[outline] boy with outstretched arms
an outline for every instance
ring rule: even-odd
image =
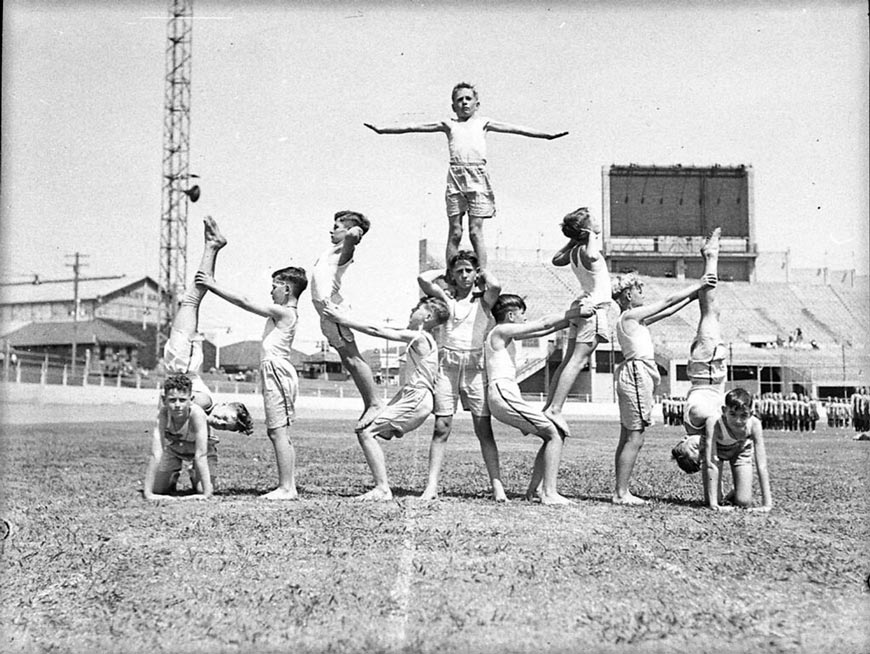
[[[595,309],[591,315],[572,322],[569,330],[567,350],[550,383],[544,413],[567,436],[570,432],[562,410],[573,385],[599,343],[610,341],[611,329],[619,310],[611,298],[611,282],[606,262],[601,249],[601,222],[591,216],[587,208],[582,207],[566,215],[562,221],[561,230],[570,240],[553,256],[552,263],[557,266],[570,265],[581,286],[581,295],[574,303],[581,302]]]
[[[496,324],[485,338],[484,343],[489,411],[496,419],[518,429],[525,434],[533,433],[542,439],[543,443],[536,457],[531,480],[527,493],[528,500],[537,495],[543,504],[554,505],[571,503],[557,492],[557,477],[564,435],[546,414],[530,405],[522,398],[516,378],[515,341],[519,339],[538,338],[568,327],[570,321],[584,315],[591,315],[591,308],[582,303],[563,314],[550,315],[527,323],[525,302],[521,297],[511,294],[501,294],[495,303],[492,311]]]
[[[350,374],[364,402],[364,409],[357,424],[358,428],[365,427],[384,405],[378,395],[371,369],[359,351],[352,330],[327,318],[323,308],[328,304],[339,306],[345,301],[340,292],[343,276],[352,262],[356,247],[370,228],[370,221],[365,215],[354,211],[344,210],[336,213],[330,235],[331,245],[317,260],[312,269],[311,299],[320,317],[321,330],[328,342],[338,353],[344,366]]]
[[[551,133],[496,121],[478,115],[479,101],[477,89],[471,84],[460,82],[452,90],[452,109],[457,117],[451,119],[428,123],[381,127],[368,123],[363,124],[379,134],[396,134],[430,132],[443,132],[447,137],[450,158],[445,196],[449,227],[445,259],[448,265],[459,249],[463,233],[462,217],[467,213],[469,238],[482,267],[486,268],[486,252],[483,236],[483,221],[495,216],[495,200],[487,168],[486,132],[498,132],[551,140],[567,135],[568,131]]]
[[[308,281],[304,270],[297,267],[285,267],[272,273],[271,303],[261,303],[218,284],[212,276],[204,272],[197,273],[196,282],[232,304],[266,319],[261,345],[260,368],[261,391],[263,395],[268,435],[275,451],[279,482],[278,487],[260,497],[270,500],[293,500],[298,498],[295,479],[295,450],[290,437],[290,427],[295,417],[295,404],[298,388],[297,374],[291,362],[292,345],[298,321],[297,308],[299,298],[307,287]]]
[[[162,405],[158,413],[157,423],[152,436],[151,451],[143,487],[143,496],[147,500],[173,499],[177,480],[183,466],[192,464],[191,479],[193,493],[187,497],[205,499],[212,497],[213,491],[211,471],[216,469],[217,460],[216,441],[211,439],[205,412],[193,399],[192,382],[185,374],[174,374],[166,378],[163,386]]]
[[[498,450],[493,436],[491,419],[486,400],[485,368],[483,358],[483,339],[492,325],[491,310],[502,288],[492,274],[479,268],[478,258],[473,251],[461,250],[453,257],[448,268],[452,282],[447,293],[436,281],[443,274],[437,270],[423,272],[418,277],[418,283],[423,293],[443,300],[451,311],[447,322],[437,330],[439,357],[439,368],[435,384],[434,401],[435,426],[429,453],[429,468],[428,483],[420,499],[433,499],[437,497],[439,476],[458,401],[471,413],[473,425],[490,479],[493,497],[497,501],[505,501],[506,497],[501,480]],[[478,285],[482,287],[482,293],[475,292]]]
[[[654,391],[661,381],[654,355],[654,348],[649,326],[677,312],[694,299],[702,288],[713,287],[717,281],[714,276],[706,276],[701,280],[656,302],[646,303],[643,283],[635,270],[618,275],[613,282],[612,297],[622,310],[614,328],[624,359],[614,371],[620,416],[620,436],[615,455],[615,491],[611,501],[616,504],[641,504],[646,502],[631,493],[629,487],[630,479],[638,454],[644,443],[645,428],[652,424],[652,410],[654,403]]]
[[[323,315],[343,326],[371,336],[407,343],[406,362],[401,372],[402,386],[394,396],[365,427],[357,428],[357,437],[375,481],[375,488],[361,495],[357,499],[383,501],[392,499],[392,493],[388,480],[383,452],[375,437],[386,439],[400,437],[420,426],[433,411],[433,390],[438,367],[438,349],[431,330],[447,320],[450,311],[441,299],[426,296],[411,311],[406,329],[395,329],[384,325],[362,322],[343,312],[335,305],[324,306]]]
[[[705,505],[714,510],[726,510],[734,507],[722,505],[721,475],[723,464],[728,461],[732,472],[733,490],[724,498],[735,506],[752,510],[767,512],[772,508],[772,502],[763,432],[759,419],[752,414],[752,395],[743,388],[734,388],[725,395],[720,415],[707,418],[700,445],[705,499]],[[762,506],[752,508],[752,470],[753,460],[757,471],[762,498]]]

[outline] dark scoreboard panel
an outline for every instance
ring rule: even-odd
[[[612,166],[608,172],[609,183],[610,237],[697,236],[705,234],[716,226],[721,226],[723,237],[748,237],[750,233],[748,197],[749,189],[749,170],[745,167],[692,167]]]

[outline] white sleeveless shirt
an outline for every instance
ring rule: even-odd
[[[492,332],[484,339],[484,354],[488,383],[493,383],[494,381],[506,379],[512,381],[516,381],[516,369],[515,356],[516,348],[513,339],[505,348],[498,350],[494,349],[491,342]]]

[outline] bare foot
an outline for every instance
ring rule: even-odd
[[[438,495],[436,490],[431,490],[427,488],[419,497],[418,499],[422,501],[433,501],[438,499]]]
[[[354,499],[360,501],[387,501],[392,500],[392,491],[388,488],[384,489],[376,487],[371,490],[355,497]]]
[[[298,492],[294,489],[290,490],[279,487],[271,491],[260,496],[260,499],[273,500],[294,500],[298,499]]]
[[[569,499],[557,493],[551,495],[541,495],[541,502],[543,505],[554,506],[558,506],[569,505],[574,503]]]
[[[492,494],[494,502],[507,502],[507,497],[502,485],[500,481],[496,480],[492,482]]]
[[[647,500],[635,496],[629,492],[625,495],[621,497],[616,496],[618,495],[613,495],[612,500],[612,504],[623,505],[639,505],[646,504]]]
[[[701,248],[701,254],[706,258],[713,256],[718,256],[719,252],[721,229],[720,227],[716,227],[706,238],[704,243]]]
[[[555,425],[560,434],[563,439],[570,436],[570,429],[567,422],[561,412],[555,412],[551,407],[543,411],[544,415]]]
[[[204,225],[205,241],[213,246],[217,249],[224,247],[227,243],[227,239],[222,235],[215,220],[211,216],[207,216],[203,219]]]
[[[365,409],[358,420],[356,427],[357,431],[361,430],[368,426],[380,412],[383,408],[383,404],[379,403],[377,404],[373,404]]]

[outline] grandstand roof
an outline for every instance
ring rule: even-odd
[[[21,284],[0,286],[0,304],[23,304],[72,301],[74,293],[72,280],[65,282],[46,282],[35,284]],[[146,283],[156,290],[158,286],[155,280],[148,276],[144,276],[134,280],[116,279],[99,279],[95,280],[81,279],[78,284],[78,292],[80,301],[106,299],[115,294],[122,294],[133,288]]]
[[[101,343],[115,345],[140,347],[145,344],[141,341],[101,320],[97,319],[92,321],[31,323],[3,337],[14,347],[27,347],[61,345],[70,345],[74,339],[77,344],[86,344]]]

